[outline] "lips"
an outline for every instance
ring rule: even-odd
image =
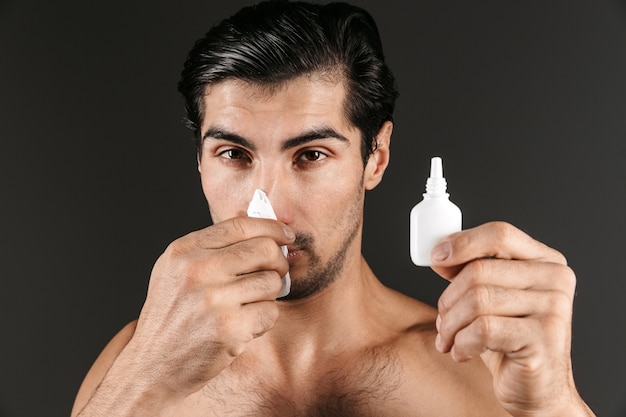
[[[311,235],[303,233],[296,233],[296,239],[292,244],[287,246],[288,251],[287,258],[290,261],[300,256],[305,252],[309,252],[313,245],[313,239]]]
[[[301,249],[288,246],[288,250],[287,259],[292,259],[299,255],[302,251]]]

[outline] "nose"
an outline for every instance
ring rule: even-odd
[[[289,181],[289,177],[285,171],[287,170],[278,164],[269,164],[261,168],[255,187],[264,191],[268,198],[279,221],[289,224],[292,219],[290,207],[291,196],[294,191],[293,186]]]
[[[257,187],[263,190],[269,198],[274,194],[280,191],[281,185],[284,181],[282,170],[279,164],[270,162],[262,165],[257,173]]]

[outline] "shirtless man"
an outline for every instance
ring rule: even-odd
[[[378,185],[387,167],[396,93],[393,76],[386,67],[375,24],[364,10],[343,4],[324,6],[273,1],[242,11],[213,28],[190,52],[179,87],[186,99],[189,121],[198,139],[198,168],[214,224],[172,242],[154,266],[145,303],[137,321],[128,325],[109,343],[88,373],[75,400],[72,416],[520,416],[593,416],[575,389],[570,362],[570,330],[575,278],[562,255],[507,224],[494,222],[449,236],[432,250],[433,269],[451,283],[441,296],[437,310],[382,285],[361,255],[364,194]],[[264,189],[273,205],[278,221],[246,217],[246,209],[255,189]],[[282,277],[289,271],[293,283],[290,294],[276,301]],[[289,247],[285,258],[280,245]]]

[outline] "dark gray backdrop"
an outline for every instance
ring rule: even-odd
[[[175,87],[187,49],[209,26],[248,1],[215,2],[194,0],[163,2],[52,2],[38,0],[0,2],[0,322],[0,416],[67,416],[83,375],[111,336],[139,313],[153,262],[171,240],[210,223],[196,173],[190,133],[180,124],[184,112]],[[610,0],[508,1],[497,0],[453,1],[359,0],[378,19],[390,66],[395,70],[401,91],[392,146],[392,163],[382,185],[367,196],[364,252],[383,282],[433,304],[446,283],[429,270],[412,266],[408,254],[408,212],[420,199],[431,156],[442,155],[453,200],[462,206],[466,228],[491,220],[507,220],[564,253],[578,276],[573,346],[574,370],[580,391],[600,416],[626,416],[626,316],[624,263],[626,150],[626,6]]]

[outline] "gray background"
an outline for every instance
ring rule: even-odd
[[[81,380],[101,349],[119,328],[137,316],[143,301],[152,264],[171,240],[210,223],[196,172],[190,133],[182,125],[183,110],[175,85],[188,48],[210,25],[248,2],[234,0],[223,4],[194,0],[170,2],[100,2],[32,0],[0,2],[0,416],[67,416]],[[623,2],[605,0],[513,1],[454,1],[359,0],[378,20],[390,65],[396,73],[401,91],[392,146],[392,163],[382,185],[367,196],[364,253],[383,282],[433,304],[446,283],[429,270],[412,266],[408,253],[408,212],[420,199],[431,156],[442,155],[452,198],[463,209],[465,228],[490,220],[507,220],[565,254],[578,276],[573,345],[574,370],[580,391],[600,416],[626,417],[626,316],[624,263],[626,151],[626,7]]]

